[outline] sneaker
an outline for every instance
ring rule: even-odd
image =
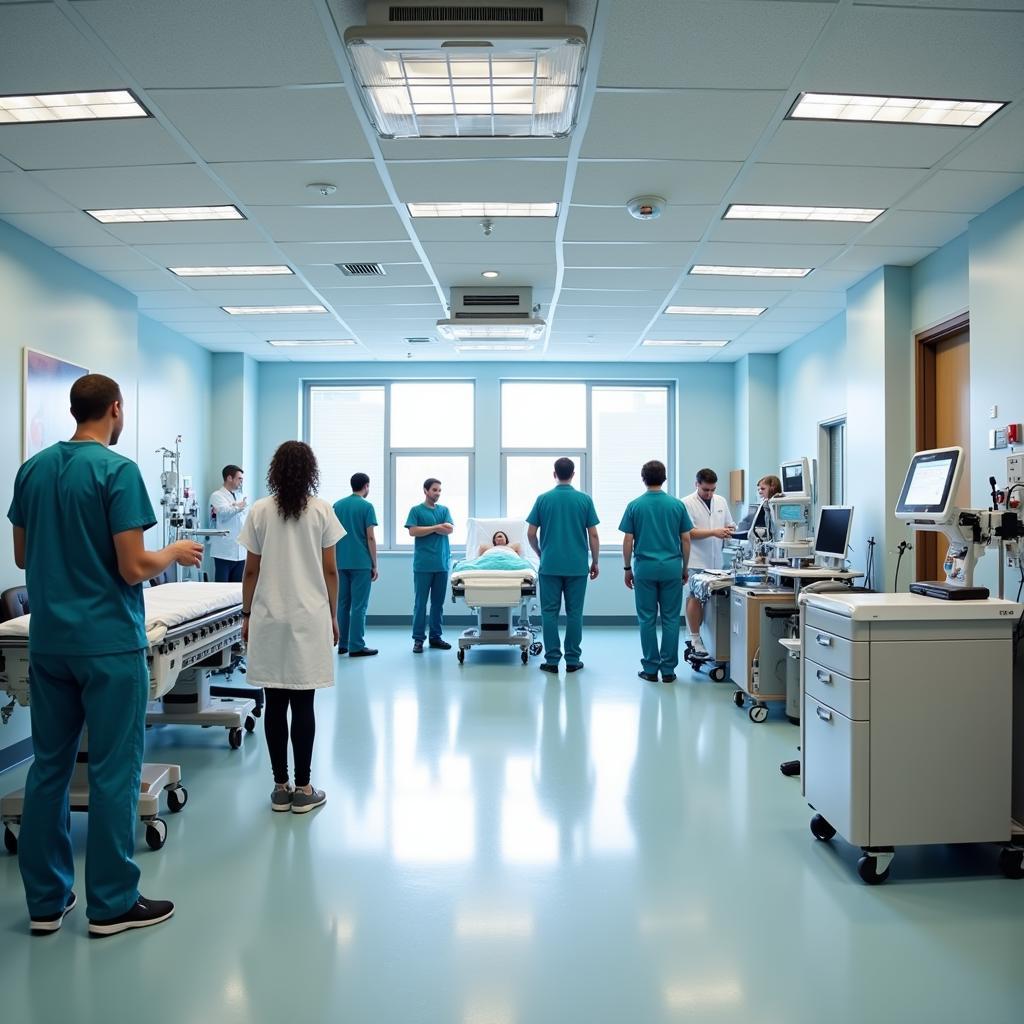
[[[45,935],[54,933],[61,928],[64,917],[73,910],[77,902],[76,894],[72,891],[63,910],[54,914],[30,917],[30,933],[34,935]]]
[[[584,668],[584,663],[580,662],[575,664],[566,664],[566,672],[571,673],[578,672]]]
[[[445,650],[451,650],[452,645],[442,639],[430,639],[429,644],[430,648]]]
[[[346,647],[339,645],[336,652],[340,655],[344,655],[348,653],[348,649]]]
[[[291,811],[299,814],[306,813],[317,807],[322,806],[326,801],[326,793],[311,786],[312,791],[308,794],[298,789],[292,794]]]
[[[559,669],[557,664],[543,663],[539,666],[541,671],[550,673],[557,674]]]
[[[412,650],[415,654],[423,653],[423,642],[418,640],[414,642]]]
[[[637,673],[638,677],[646,681],[653,682],[658,682],[658,675],[655,673],[648,673],[641,670]]]
[[[124,914],[111,919],[89,922],[89,937],[103,937],[134,929],[144,928],[159,924],[169,919],[174,913],[174,905],[171,901],[151,900],[139,896],[135,904]]]
[[[294,792],[290,787],[280,789],[275,787],[271,795],[271,806],[273,811],[278,812],[286,812],[291,810]]]
[[[675,682],[677,678],[676,674],[672,673],[664,674],[663,672],[662,677],[662,681],[665,683],[670,683]]]
[[[349,657],[362,657],[375,656],[380,652],[376,649],[365,647],[359,650],[349,652]]]
[[[710,659],[710,654],[704,646],[702,640],[698,637],[687,641],[687,645],[690,649],[691,655],[694,659],[702,661]]]

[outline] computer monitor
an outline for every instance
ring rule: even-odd
[[[912,458],[895,511],[896,518],[923,520],[934,523],[945,523],[951,515],[963,468],[963,450],[959,446],[918,452]]]
[[[780,476],[783,494],[794,495],[811,496],[811,485],[809,464],[807,458],[803,458],[782,463],[780,467]]]
[[[790,522],[800,522],[804,520],[805,516],[805,505],[800,503],[789,503],[782,501],[775,503],[774,510],[775,514],[780,523],[783,524]]]
[[[842,560],[846,559],[852,524],[853,506],[823,506],[819,512],[814,544],[815,556]]]

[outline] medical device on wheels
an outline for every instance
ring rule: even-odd
[[[531,623],[531,610],[536,610],[537,592],[537,558],[526,540],[526,525],[522,520],[468,518],[467,523],[466,559],[456,563],[451,574],[452,599],[462,598],[477,614],[477,625],[463,631],[458,639],[457,657],[460,664],[464,663],[466,650],[476,646],[516,646],[520,648],[522,664],[527,664],[530,654],[540,654],[542,647],[536,640],[538,630]],[[504,532],[512,544],[519,544],[524,565],[519,568],[473,568],[477,553],[482,546],[489,546],[495,533]]]
[[[241,637],[241,587],[237,584],[207,584],[185,583],[145,589],[147,651],[151,701],[158,701],[172,690],[179,681],[220,660]],[[185,807],[189,793],[182,785],[180,766],[169,764],[143,764],[138,809],[139,819],[146,824],[146,840],[151,849],[161,849],[167,837],[167,824],[159,817],[161,792],[165,794],[168,808],[173,814]],[[0,623],[0,685],[22,706],[30,705],[28,640],[30,615],[25,615]],[[9,852],[15,852],[23,805],[23,789],[0,798],[0,817],[4,825],[4,843]],[[70,789],[71,810],[87,811],[89,800],[87,750],[87,738],[84,734]]]
[[[700,636],[708,656],[698,655],[688,641],[684,645],[683,659],[695,672],[707,671],[711,681],[722,682],[727,678],[730,653],[730,592],[735,580],[733,573],[722,571],[696,571],[691,574],[690,593],[702,603],[703,613]]]

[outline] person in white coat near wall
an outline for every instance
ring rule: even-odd
[[[243,470],[237,465],[229,464],[222,469],[223,486],[212,493],[210,500],[210,523],[212,529],[227,529],[228,536],[210,538],[210,552],[215,561],[215,582],[242,582],[246,551],[238,542],[238,537],[244,525],[248,511],[248,499],[242,496]]]
[[[691,550],[688,566],[691,575],[705,569],[722,569],[724,541],[731,536],[736,526],[726,499],[716,493],[718,480],[717,474],[711,468],[701,468],[696,474],[695,491],[683,499],[694,526],[690,534]],[[690,591],[687,595],[685,610],[688,630],[687,643],[698,657],[707,658],[709,655],[700,638],[700,629],[703,617],[703,605]]]

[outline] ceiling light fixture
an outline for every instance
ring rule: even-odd
[[[555,202],[539,203],[460,202],[433,203],[411,202],[407,204],[410,215],[415,218],[484,218],[507,217],[533,217],[552,218],[557,216],[559,203]]]
[[[543,320],[533,320],[507,325],[477,325],[444,321],[438,323],[437,328],[441,336],[452,341],[483,339],[504,339],[534,341],[543,335],[545,324]]]
[[[777,278],[802,278],[810,274],[813,268],[784,268],[729,266],[711,265],[693,265],[689,271],[689,275],[708,276],[768,277]]]
[[[270,265],[266,266],[229,266],[189,267],[167,267],[169,271],[179,277],[208,277],[231,276],[261,276],[294,275],[292,269],[284,265]]]
[[[356,342],[352,339],[268,339],[267,344],[274,347],[325,347],[354,346]]]
[[[709,316],[747,316],[751,317],[758,316],[765,312],[768,307],[742,307],[669,305],[665,310],[665,314],[678,315]]]
[[[1004,102],[840,94],[801,93],[787,115],[789,119],[935,125],[969,127],[978,127],[1006,105]]]
[[[105,224],[226,220],[245,220],[243,214],[233,205],[217,206],[115,209],[101,210],[86,210],[85,212],[98,221]]]
[[[482,272],[481,276],[488,279],[497,279],[500,275],[498,271],[490,270]]]
[[[657,339],[647,338],[642,343],[642,347],[683,347],[706,348],[720,348],[724,347],[729,343],[728,340],[702,340],[680,339]]]
[[[831,207],[819,206],[770,205],[731,204],[727,209],[723,219],[740,219],[763,220],[837,222],[848,222],[871,223],[883,213],[884,209]]]
[[[220,307],[227,313],[231,315],[279,315],[324,314],[328,310],[322,305],[283,305],[261,306],[224,306]]]
[[[0,123],[38,123],[43,122],[143,118],[152,116],[129,90],[0,96]]]
[[[534,343],[528,342],[501,342],[485,343],[476,343],[460,344],[455,346],[455,352],[483,352],[487,351],[496,352],[527,351],[532,351],[535,347]]]

